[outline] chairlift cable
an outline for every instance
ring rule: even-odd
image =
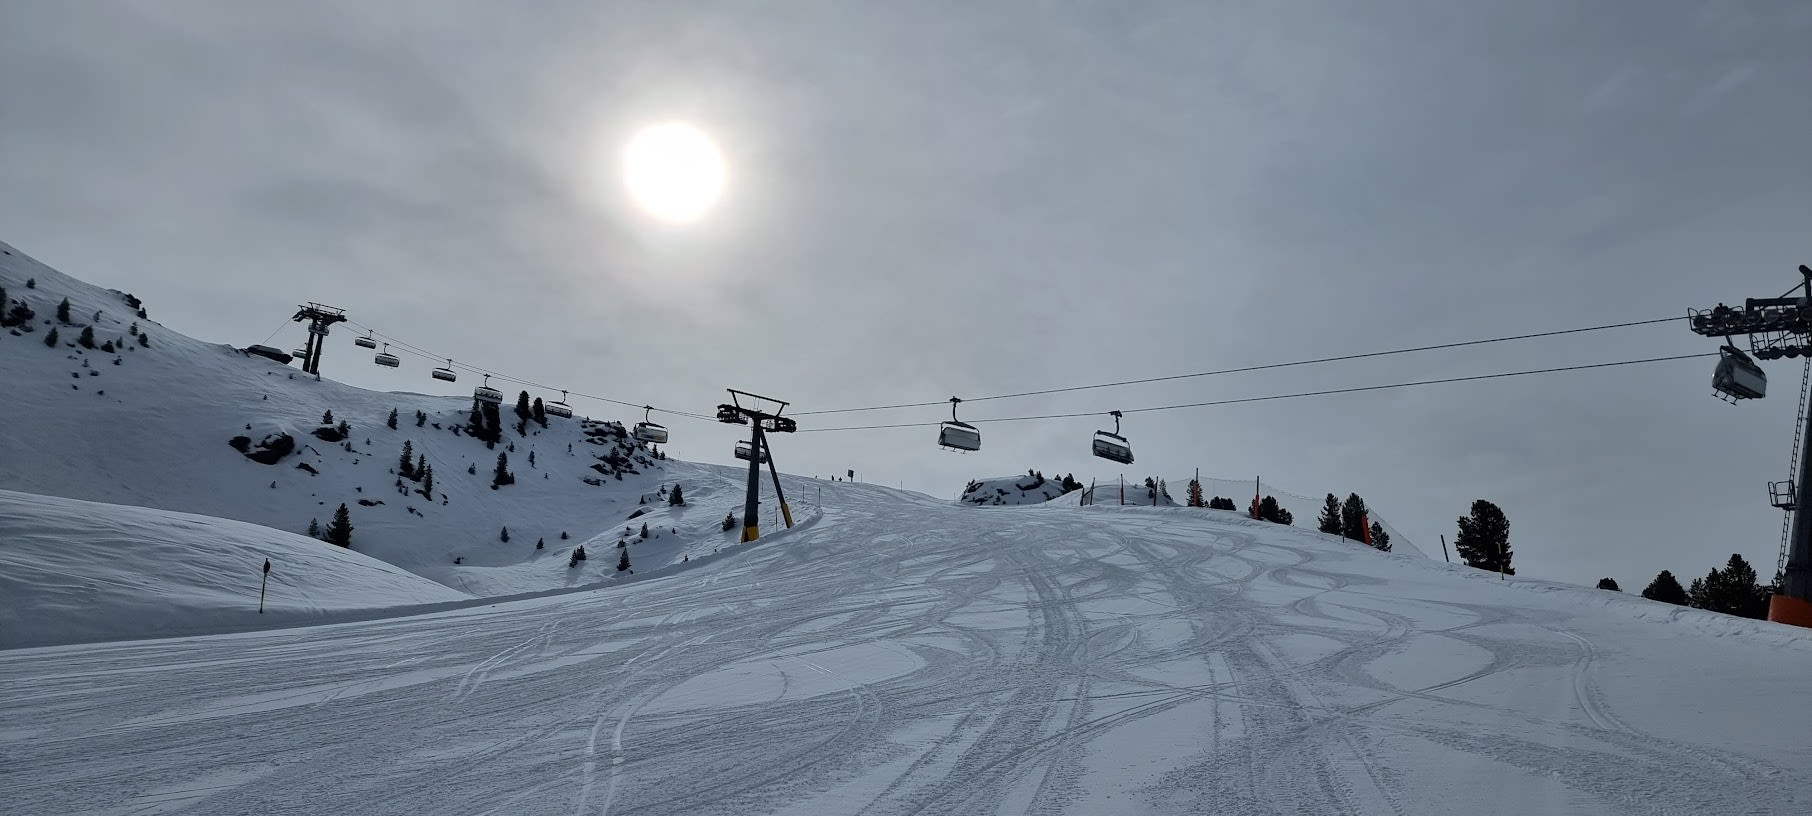
[[[1243,398],[1121,409],[1124,414],[1142,413],[1281,400],[1317,396],[1357,393],[1402,388],[1615,367],[1719,356],[1715,353],[1694,353],[1679,355],[1536,369],[1332,389]],[[972,424],[1030,421],[1098,416],[1107,412],[1097,410],[1079,412],[966,420]],[[936,426],[941,422],[912,422],[824,428],[801,428],[800,433],[888,429]]]
[[[1152,383],[1228,374],[1302,366],[1472,346],[1649,325],[1680,320],[1678,316],[1508,336],[1472,340],[1285,362],[1256,365],[1189,373],[977,397],[964,398],[965,402],[1009,399]],[[818,415],[927,407],[943,404],[944,400],[924,402],[796,412],[795,416]]]

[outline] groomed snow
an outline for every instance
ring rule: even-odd
[[[0,738],[9,807],[23,813],[614,814],[1030,813],[1781,814],[1812,811],[1812,710],[1804,705],[1812,632],[1673,607],[1597,590],[1510,579],[1222,513],[1186,508],[967,507],[863,484],[829,483],[816,521],[739,552],[608,589],[385,620],[211,637],[0,652]]]

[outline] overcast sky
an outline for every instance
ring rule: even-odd
[[[1804,2],[1292,2],[908,3],[88,2],[0,0],[0,238],[75,277],[137,293],[165,326],[214,342],[300,344],[294,306],[313,299],[441,356],[574,390],[709,414],[729,385],[787,399],[806,410],[970,397],[1650,318],[1786,290],[1812,256],[1812,5]],[[1739,552],[1772,575],[1781,525],[1764,483],[1786,476],[1799,363],[1771,363],[1772,397],[1732,407],[1711,399],[1709,360],[1128,416],[1137,462],[1126,475],[1252,477],[1301,494],[1355,491],[1433,556],[1475,497],[1505,508],[1521,574],[1589,584],[1607,574],[1635,592],[1664,567],[1689,580]],[[1119,409],[1715,350],[1682,324],[966,406],[965,419]],[[984,451],[963,457],[936,449],[934,428],[802,434],[773,440],[782,469],[808,475],[841,472],[950,497],[970,478],[1037,469],[1110,479],[1122,470],[1087,453],[1101,418],[984,425]],[[617,179],[617,151],[638,126],[677,118],[718,140],[731,166],[725,199],[696,224],[665,226],[634,209]],[[343,330],[333,336],[325,373],[362,387],[438,392],[422,359],[380,370]],[[675,457],[728,462],[733,428],[670,417]],[[801,427],[938,420],[946,409],[803,417]],[[580,413],[637,420],[622,409],[574,400]]]

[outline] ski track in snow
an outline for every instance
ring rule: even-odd
[[[1812,640],[1783,648],[1617,617],[1558,593],[1529,593],[1339,543],[1313,533],[1206,517],[1199,511],[957,507],[857,484],[835,483],[815,524],[728,558],[613,588],[409,617],[229,635],[0,652],[0,813],[658,814],[1285,813],[1803,813],[1812,811],[1812,750],[1789,737],[1812,732],[1801,686],[1782,679],[1812,661]],[[1784,737],[1769,744],[1668,726],[1679,707],[1728,716],[1763,705]],[[1751,687],[1668,698],[1669,680],[1722,667]]]

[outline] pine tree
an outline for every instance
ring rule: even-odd
[[[1686,605],[1689,599],[1686,591],[1671,572],[1663,569],[1656,577],[1641,593],[1642,598],[1678,605]]]
[[[340,503],[331,521],[326,530],[326,540],[330,543],[343,547],[349,547],[354,528],[350,521],[350,515],[346,504]]]
[[[1343,533],[1343,520],[1341,504],[1334,494],[1328,493],[1324,501],[1324,508],[1318,519],[1318,532],[1339,535]]]
[[[92,326],[86,326],[82,331],[78,338],[77,343],[85,348],[93,349],[95,346]]]
[[[569,536],[566,531],[562,531],[560,536],[561,540],[568,540]]]
[[[683,497],[682,489],[680,485],[676,484],[672,492],[669,497],[669,506],[685,506],[685,501]]]
[[[417,471],[420,478],[422,495],[431,499],[434,488],[434,482],[432,469],[428,466],[424,466]]]
[[[548,421],[546,416],[543,402],[540,397],[536,397],[533,402],[531,415],[533,420],[539,424],[544,428],[548,427]]]
[[[331,425],[335,422],[332,410],[330,409],[324,411],[320,424],[323,425]]]
[[[1372,539],[1372,546],[1376,549],[1386,552],[1391,551],[1390,538],[1388,534],[1378,522],[1373,522],[1370,528]]]
[[[483,439],[485,423],[480,401],[474,398],[469,416],[467,429],[473,436]]]
[[[536,545],[536,550],[540,550],[544,549],[544,539],[538,537]]]
[[[506,525],[501,529],[500,538],[503,543],[508,543],[510,540],[510,535]]]
[[[626,547],[620,551],[620,557],[617,566],[617,570],[621,572],[629,570],[631,566]]]
[[[1293,523],[1293,516],[1285,509],[1280,506],[1274,496],[1265,495],[1259,503],[1258,514],[1260,519],[1276,523],[1288,525]]]
[[[59,343],[59,336],[57,328],[52,327],[46,335],[44,339],[44,344],[48,347],[56,348]]]
[[[138,336],[139,343],[143,347],[149,348],[151,345],[149,338],[148,333],[142,332]]]
[[[398,413],[397,409],[393,407],[391,411],[389,412],[386,423],[388,428],[392,430],[397,429],[398,421]]]
[[[641,526],[639,538],[646,540],[649,536],[649,529],[647,524],[645,521]]]
[[[415,459],[411,440],[405,440],[399,459],[398,472],[403,478],[415,479]]]
[[[1493,503],[1479,498],[1472,503],[1469,515],[1458,519],[1459,532],[1454,539],[1454,549],[1469,566],[1490,571],[1501,571],[1509,576],[1516,573],[1511,564],[1514,555],[1509,542],[1509,523],[1503,511]]]
[[[56,318],[60,323],[67,324],[71,322],[70,308],[70,304],[67,298],[64,298],[59,304],[56,311]]]
[[[1202,494],[1202,489],[1199,480],[1192,478],[1189,483],[1186,504],[1189,507],[1204,507],[1205,503]]]
[[[507,452],[500,452],[494,473],[493,486],[501,486],[515,483],[514,477],[509,473],[507,465]]]
[[[426,413],[420,410],[416,410],[416,427],[422,427],[426,422],[427,417]]]
[[[425,454],[418,454],[414,471],[416,480],[419,480],[424,471],[427,469],[427,463],[425,458]]]
[[[528,456],[528,462],[532,468],[536,468],[536,456],[535,451],[531,450]]]
[[[317,519],[311,518],[306,533],[309,537],[319,539],[321,536],[321,529]]]
[[[4,312],[8,304],[8,299],[5,287],[4,286],[0,286],[0,313]]]
[[[476,472],[475,467],[475,463],[469,463],[468,468],[468,475],[475,475]]]
[[[484,439],[488,446],[494,446],[502,437],[502,427],[498,405],[486,403],[483,405],[484,427]]]
[[[1619,585],[1613,578],[1607,577],[1603,577],[1597,583],[1596,588],[1602,590],[1607,590],[1615,592],[1621,592]]]
[[[1714,569],[1703,579],[1696,579],[1688,593],[1690,605],[1696,608],[1749,618],[1761,619],[1766,617],[1768,593],[1757,583],[1755,570],[1741,555],[1733,553],[1723,570]]]
[[[519,397],[516,404],[515,411],[518,418],[524,420],[529,419],[532,415],[530,404],[530,398],[526,390],[519,392]]]
[[[36,289],[36,284],[35,277],[27,279],[26,286],[29,289]]]
[[[1363,499],[1355,493],[1349,493],[1349,497],[1341,505],[1341,517],[1342,521],[1341,534],[1347,539],[1363,542],[1367,533],[1366,524],[1368,510]]]
[[[351,433],[351,427],[347,421],[341,420],[337,426],[337,431],[344,437],[350,437]]]

